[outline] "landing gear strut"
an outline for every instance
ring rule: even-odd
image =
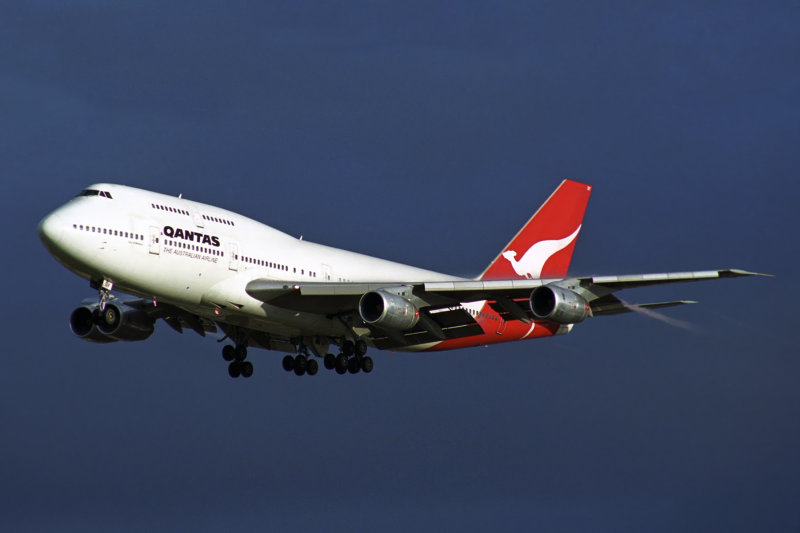
[[[110,297],[110,293],[113,289],[113,282],[104,277],[102,281],[90,280],[90,287],[99,291],[99,306],[98,308],[101,313],[105,310],[106,304]]]
[[[90,287],[98,290],[99,294],[98,306],[92,312],[92,319],[95,324],[101,327],[112,329],[116,327],[119,317],[115,307],[108,307],[107,304],[112,297],[111,292],[113,288],[113,282],[105,278],[102,281],[90,280]]]

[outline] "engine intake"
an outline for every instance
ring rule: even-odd
[[[383,290],[376,290],[364,294],[359,301],[359,313],[362,319],[368,324],[375,326],[402,331],[408,330],[414,327],[419,320],[419,311],[416,306],[406,299],[402,297]]]
[[[581,322],[588,316],[589,306],[586,300],[575,292],[553,285],[544,285],[533,290],[530,297],[530,308],[535,318],[559,324],[572,324]]]

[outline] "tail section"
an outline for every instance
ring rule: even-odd
[[[554,278],[566,276],[592,187],[572,180],[564,180],[548,199],[478,278],[484,280],[522,278],[536,279],[541,278]]]

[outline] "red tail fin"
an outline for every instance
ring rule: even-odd
[[[566,277],[569,265],[591,191],[591,186],[570,180],[564,180],[548,199],[531,218],[481,275],[478,279],[545,278]]]

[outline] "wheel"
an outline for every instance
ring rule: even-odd
[[[246,359],[247,355],[247,348],[243,345],[238,345],[234,350],[234,358],[238,361],[243,361]]]
[[[360,339],[354,343],[354,352],[356,356],[361,357],[365,355],[367,351],[368,347],[365,341]]]
[[[330,370],[336,367],[336,358],[337,357],[332,354],[329,353],[324,356],[324,358],[323,362],[326,369]]]
[[[372,358],[368,356],[366,356],[361,359],[361,369],[366,373],[368,373],[372,371],[374,367],[374,364]]]
[[[283,369],[288,372],[292,371],[294,368],[294,357],[290,355],[287,355],[283,358],[282,363]]]
[[[349,356],[353,355],[355,347],[353,342],[348,340],[347,340],[342,343],[342,345],[341,350],[344,355],[349,357]]]
[[[294,370],[295,374],[299,376],[305,374],[307,367],[307,360],[303,355],[299,355],[294,358]]]
[[[312,376],[316,374],[318,371],[319,366],[316,360],[315,359],[311,359],[307,361],[307,365],[306,370],[307,374]]]
[[[342,374],[347,370],[348,366],[348,360],[347,356],[343,354],[339,354],[336,360],[336,364],[335,366],[337,373]]]
[[[232,361],[234,362],[231,362],[228,368],[228,372],[231,378],[238,378],[241,374],[241,370],[240,363],[236,361]]]
[[[350,373],[354,374],[359,372],[360,368],[359,360],[357,358],[353,357],[348,360],[348,364],[347,368]]]
[[[108,328],[113,328],[117,323],[119,319],[117,313],[116,308],[112,306],[107,306],[104,310],[101,315],[102,325]]]
[[[241,374],[243,378],[248,378],[252,376],[254,370],[253,365],[250,361],[245,361],[240,364]]]
[[[224,360],[229,362],[233,360],[234,358],[234,354],[235,350],[233,346],[231,345],[225,345],[222,350],[222,356]]]

